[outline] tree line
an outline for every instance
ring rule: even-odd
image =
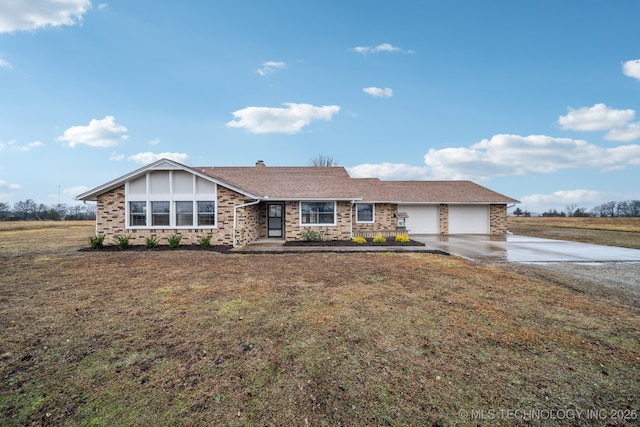
[[[578,207],[574,204],[568,205],[562,212],[555,209],[550,209],[542,213],[541,216],[546,217],[640,217],[640,200],[630,200],[628,201],[611,201],[596,206],[589,210],[583,207]],[[516,216],[532,216],[531,212],[527,211],[523,211],[517,207],[512,214]]]
[[[71,220],[92,220],[96,218],[96,206],[93,204],[83,204],[71,205],[60,203],[49,205],[38,203],[31,199],[17,202],[11,207],[7,202],[0,202],[0,221],[19,221],[42,220],[54,221]]]

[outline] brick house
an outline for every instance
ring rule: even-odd
[[[212,236],[211,243],[239,246],[264,238],[301,240],[303,231],[309,229],[322,232],[325,239],[349,239],[355,236],[394,235],[398,233],[421,234],[506,234],[507,205],[519,202],[469,181],[382,181],[376,178],[351,178],[343,167],[267,167],[261,160],[253,167],[189,167],[168,159],[162,159],[77,196],[77,200],[97,202],[96,234],[105,234],[105,243],[113,243],[120,235],[129,235],[131,243],[144,244],[145,238],[152,235],[160,239],[176,233],[183,235],[183,243],[195,243],[203,236]]]

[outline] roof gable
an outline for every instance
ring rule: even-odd
[[[218,181],[214,178],[199,171],[169,159],[161,159],[99,186],[77,196],[76,199],[83,201],[96,201],[98,196],[114,189],[124,184],[125,182],[133,180],[151,171],[156,171],[179,170],[194,174],[202,178],[216,183],[222,185],[251,198],[257,198],[257,197],[239,188],[235,188],[225,183]]]

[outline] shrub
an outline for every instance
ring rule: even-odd
[[[396,235],[395,240],[396,242],[401,243],[406,243],[410,242],[410,238],[408,236],[400,235]]]
[[[366,244],[367,242],[367,240],[365,238],[361,237],[354,237],[353,239],[352,237],[352,242],[356,244]]]
[[[178,247],[182,239],[182,235],[177,234],[173,234],[168,237],[167,238],[168,243],[170,247],[170,248],[174,249]]]
[[[382,236],[375,236],[373,239],[373,243],[386,243],[386,238]]]
[[[130,244],[129,245],[130,236],[126,235],[122,235],[124,236],[118,236],[117,239],[117,245],[120,250],[124,250],[128,248],[129,248]]]
[[[201,238],[198,241],[201,248],[209,248],[211,245],[211,240],[212,236],[208,235],[210,236],[204,236]]]
[[[310,228],[306,228],[302,233],[301,231],[301,236],[305,242],[321,242],[322,240],[322,233],[321,233]]]
[[[149,236],[145,238],[145,247],[148,249],[152,249],[157,247],[159,243],[157,238],[154,236]]]
[[[91,249],[99,249],[103,247],[103,243],[105,238],[105,235],[97,235],[89,237],[89,241]]]

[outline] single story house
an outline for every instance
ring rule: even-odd
[[[325,239],[349,239],[355,236],[371,237],[379,234],[391,237],[397,233],[422,234],[506,234],[507,205],[519,202],[469,181],[382,181],[376,178],[351,178],[344,167],[268,167],[261,161],[250,167],[189,167],[169,159],[162,159],[77,196],[77,200],[97,202],[96,234],[105,234],[105,243],[114,243],[119,236],[128,235],[132,243],[144,244],[145,238],[152,235],[161,240],[175,233],[183,236],[183,243],[195,243],[202,237],[211,235],[213,244],[242,246],[261,238],[274,238],[286,240],[301,240],[303,231],[310,229],[321,232]]]

